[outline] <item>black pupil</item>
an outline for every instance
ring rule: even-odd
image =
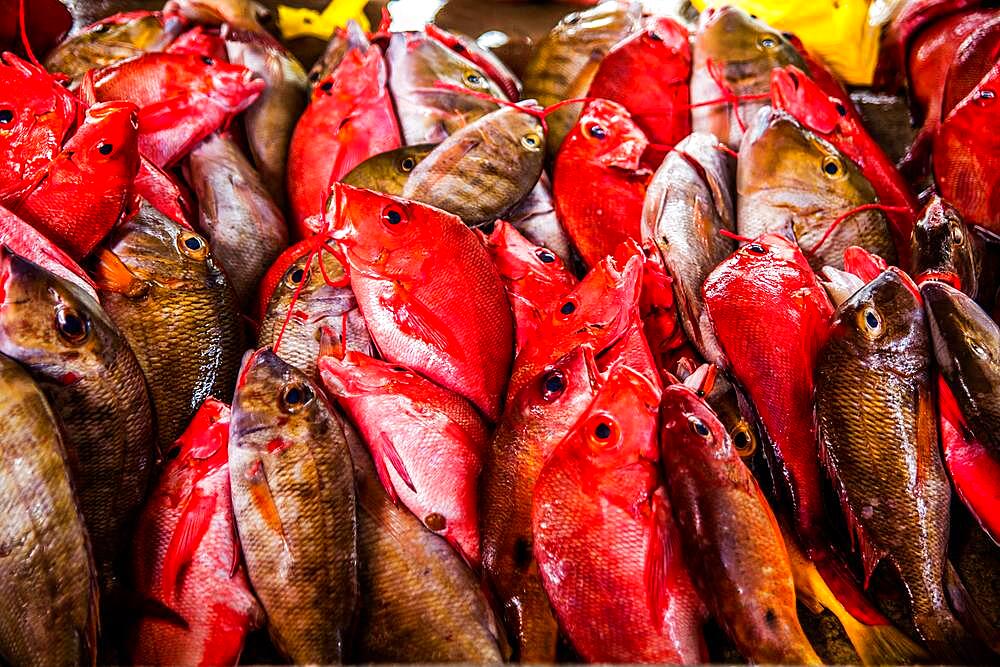
[[[393,366],[392,369],[393,371],[403,373],[407,372],[407,368],[400,366]]]
[[[62,327],[65,334],[72,337],[81,336],[85,331],[85,327],[82,319],[74,314],[68,313],[63,314]]]
[[[606,137],[606,131],[601,126],[597,125],[590,126],[590,133],[594,138],[602,139]]]
[[[102,143],[98,149],[101,154],[106,156],[111,154],[113,150],[113,145],[109,143]]]
[[[297,405],[304,401],[304,391],[297,387],[291,387],[286,393],[285,401],[290,405]]]
[[[13,119],[14,115],[12,110],[8,109],[0,110],[0,123],[5,124],[10,123]]]
[[[824,171],[828,174],[833,175],[837,174],[839,168],[835,162],[829,162],[824,165]]]
[[[195,251],[200,249],[202,245],[201,240],[195,237],[189,237],[184,241],[184,245],[190,250]]]
[[[320,86],[321,90],[325,91],[329,91],[332,89],[333,85],[332,81],[328,81],[326,82],[325,82]]]
[[[94,32],[98,33],[102,33],[106,32],[110,30],[110,26],[107,24],[101,24],[95,28]]]
[[[995,97],[995,93],[990,90],[984,90],[980,92],[980,98],[985,99],[992,99]]]
[[[544,249],[537,252],[538,258],[544,263],[551,263],[555,261],[555,257],[552,253]]]
[[[319,73],[318,71],[316,72],[311,72],[309,75],[309,80],[313,82],[317,81],[319,78]]]
[[[209,65],[209,66],[214,65],[215,61],[211,58],[207,56],[202,56],[201,59],[204,64]]]
[[[414,160],[411,158],[405,158],[402,163],[403,169],[407,171],[411,170],[414,166]]]
[[[394,225],[399,224],[402,220],[402,216],[400,212],[396,210],[389,210],[386,214],[386,219],[388,223]]]
[[[705,436],[709,435],[709,430],[707,426],[699,420],[694,423],[696,432],[701,436]]]
[[[763,255],[766,251],[764,247],[756,243],[751,244],[746,247],[748,251],[754,254]]]
[[[304,269],[299,268],[292,271],[291,278],[292,282],[296,284],[300,283],[303,279],[304,273]]]
[[[565,303],[561,306],[560,311],[563,315],[571,315],[576,309],[576,305],[570,301]]]
[[[661,37],[655,32],[650,31],[648,34],[650,38],[651,39],[655,41],[663,41]]]
[[[749,443],[749,437],[744,431],[738,431],[735,436],[735,440],[737,448],[742,449],[746,449]]]
[[[546,378],[544,384],[545,391],[549,393],[557,393],[562,391],[565,386],[564,381],[561,375],[557,373],[553,373]]]
[[[873,329],[878,328],[879,322],[877,316],[872,312],[868,312],[866,315],[866,321],[869,327]]]
[[[845,115],[846,117],[846,109],[841,103],[837,103],[835,106],[836,110],[840,116],[844,117]]]
[[[607,423],[601,422],[596,427],[594,432],[596,437],[601,440],[605,440],[609,438],[611,434],[611,427]]]

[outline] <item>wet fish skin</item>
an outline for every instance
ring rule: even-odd
[[[308,378],[265,348],[247,355],[233,402],[229,444],[230,478],[237,527],[250,580],[268,618],[268,630],[276,647],[296,663],[337,663],[347,656],[359,603],[356,512],[352,462],[340,423],[318,388]]]
[[[89,539],[76,502],[58,422],[40,388],[16,362],[0,354],[0,420],[3,448],[0,454],[0,505],[5,519],[0,526],[0,541],[5,555],[0,561],[0,593],[4,602],[0,607],[0,654],[6,664],[21,665],[35,664],[90,665],[96,660],[98,584]]]
[[[400,148],[375,155],[358,165],[342,178],[341,182],[355,187],[362,188],[397,196],[401,196],[408,180],[415,167],[428,156],[438,144],[418,144]]]
[[[925,206],[915,224],[911,240],[913,263],[913,274],[920,283],[923,277],[955,281],[955,286],[974,299],[979,290],[980,263],[983,251],[983,242],[962,220],[955,209],[935,194]]]

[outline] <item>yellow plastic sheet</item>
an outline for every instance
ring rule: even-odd
[[[363,10],[368,0],[334,0],[321,12],[309,9],[278,5],[278,26],[283,37],[287,40],[303,37],[314,37],[328,41],[337,27],[345,27],[348,21],[353,19],[366,31],[371,29]]]
[[[693,4],[700,10],[706,7],[737,6],[758,17],[776,29],[796,34],[810,52],[822,58],[839,78],[850,84],[867,85],[871,83],[878,56],[880,25],[871,25],[869,21],[869,0],[694,0]]]

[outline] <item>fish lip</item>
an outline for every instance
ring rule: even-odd
[[[907,288],[914,297],[918,303],[923,304],[923,298],[921,294],[921,290],[910,276],[899,268],[891,265],[886,271],[895,275],[903,286]]]

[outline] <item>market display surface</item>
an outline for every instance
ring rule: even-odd
[[[361,1],[266,9],[249,0],[170,0],[160,8],[137,2],[92,24],[80,23],[80,2],[0,0],[0,526],[0,663],[19,665],[468,662],[996,664],[1000,640],[1000,7],[975,0],[850,0],[795,9],[785,1],[720,3],[579,1],[562,6],[555,26],[494,29],[489,11],[474,30],[446,30],[444,17],[468,12],[455,0],[421,30],[398,27],[404,2],[370,22]],[[287,48],[302,38],[329,42],[310,70]],[[542,6],[489,2],[516,23]]]

